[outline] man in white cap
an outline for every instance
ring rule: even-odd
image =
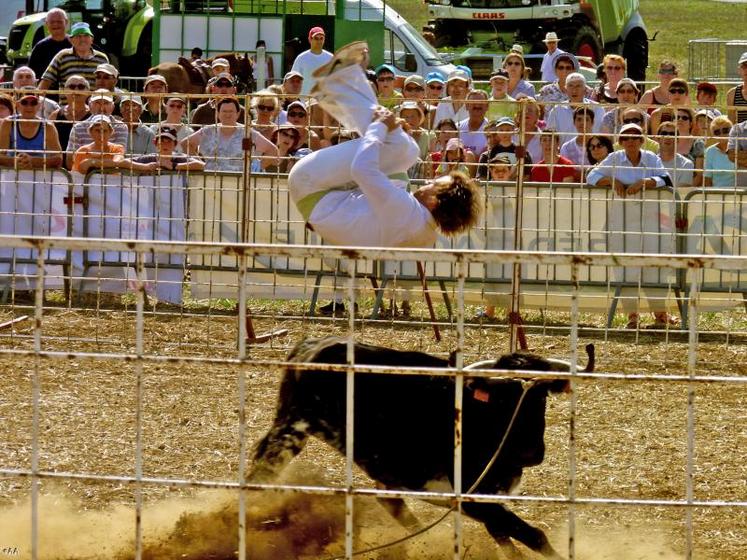
[[[558,48],[559,38],[555,32],[548,32],[543,42],[547,48],[547,52],[544,54],[541,67],[541,79],[546,82],[550,83],[556,81],[557,77],[555,73],[555,57],[565,52]]]
[[[157,123],[164,119],[163,102],[165,98],[163,94],[168,93],[168,84],[165,77],[159,74],[151,74],[145,79],[143,91],[143,101],[144,99],[143,111],[141,115],[141,120],[146,123]]]
[[[218,57],[213,60],[211,64],[211,69],[214,76],[216,76],[222,73],[226,73],[230,74],[230,64],[227,59],[222,57]]]
[[[281,86],[283,97],[281,100],[281,105],[283,109],[287,109],[288,105],[293,101],[298,100],[303,86],[304,77],[299,71],[290,70],[285,75]]]
[[[92,141],[89,131],[89,125],[94,117],[98,115],[104,115],[111,117],[114,111],[115,106],[112,92],[104,89],[93,91],[93,93],[89,99],[89,108],[91,115],[89,118],[75,124],[71,131],[66,151],[70,154],[74,154],[80,147]],[[115,143],[126,147],[128,140],[128,129],[127,125],[115,118],[110,119],[113,132],[111,140]]]
[[[95,73],[95,89],[106,89],[115,94],[115,100],[116,102],[124,91],[117,86],[119,72],[117,68],[111,64],[107,63],[97,65]]]

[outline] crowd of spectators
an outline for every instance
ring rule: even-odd
[[[395,111],[421,150],[419,160],[409,171],[410,179],[428,179],[457,169],[483,181],[514,181],[519,175],[539,183],[577,183],[610,187],[618,197],[632,196],[643,189],[661,186],[747,187],[747,51],[737,61],[743,82],[726,92],[724,114],[717,106],[718,88],[705,81],[693,87],[680,75],[675,64],[665,60],[658,65],[657,82],[648,90],[626,76],[626,59],[608,53],[596,72],[602,79],[588,84],[575,55],[559,50],[557,37],[548,32],[541,82],[532,83],[521,49],[514,47],[484,85],[473,82],[470,68],[458,65],[448,76],[437,72],[400,77],[394,67],[384,64],[366,71],[380,105]],[[66,13],[56,8],[47,13],[48,38],[36,45],[28,65],[15,69],[11,91],[0,95],[0,165],[26,169],[61,166],[84,173],[96,169],[124,169],[139,172],[194,170],[287,174],[299,157],[355,137],[355,133],[343,129],[314,99],[314,71],[333,57],[325,48],[325,29],[316,26],[308,32],[309,49],[301,53],[282,80],[248,96],[237,96],[237,82],[226,59],[214,58],[204,96],[195,99],[170,90],[166,77],[156,74],[147,76],[140,91],[124,91],[119,85],[119,71],[104,54],[94,48],[93,33],[87,23],[74,23],[68,35]]]
[[[585,182],[594,168],[614,166],[626,147],[620,142],[622,129],[632,124],[641,129],[642,149],[667,170],[667,184],[699,186],[745,186],[747,179],[739,142],[747,115],[747,52],[738,60],[743,83],[727,91],[725,116],[716,106],[718,89],[704,81],[693,92],[672,61],[659,64],[657,84],[645,91],[626,75],[626,60],[617,54],[606,55],[600,69],[602,80],[588,84],[575,56],[558,48],[557,37],[548,32],[542,70],[543,84],[531,84],[521,49],[512,49],[486,84],[474,84],[469,67],[459,66],[446,77],[436,72],[403,78],[387,63],[369,71],[370,82],[381,105],[396,111],[420,148],[420,159],[409,171],[410,178],[429,178],[456,168],[488,181],[496,158],[509,160],[509,181],[517,177],[519,165],[524,165],[523,176],[539,182]],[[67,15],[56,8],[47,14],[48,37],[33,50],[29,65],[14,70],[12,95],[0,95],[0,139],[5,161],[21,168],[58,164],[74,170],[92,168],[74,164],[95,142],[90,130],[105,128],[111,132],[104,146],[121,153],[123,162],[142,155],[158,154],[174,135],[173,153],[201,159],[206,170],[243,171],[248,162],[250,172],[287,173],[298,158],[352,136],[318,105],[313,95],[313,71],[330,60],[324,29],[316,26],[308,32],[309,49],[301,53],[281,83],[240,98],[227,60],[213,59],[205,97],[192,99],[170,90],[166,78],[158,74],[147,76],[140,92],[128,92],[118,87],[119,73],[104,54],[93,48],[93,33],[87,23],[75,23],[67,34]],[[41,90],[60,90],[58,95],[40,95]],[[41,153],[58,150],[56,157]],[[11,157],[24,152],[32,157]],[[116,166],[118,157],[106,162]]]

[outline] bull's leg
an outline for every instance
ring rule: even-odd
[[[551,545],[544,532],[540,529],[531,526],[518,516],[500,504],[478,503],[463,503],[462,508],[465,514],[483,523],[489,533],[507,552],[513,547],[509,539],[513,538],[546,557],[555,560],[562,560],[562,556],[557,553]]]
[[[252,470],[248,478],[249,482],[269,482],[275,479],[290,462],[296,456],[302,451],[308,438],[308,424],[300,420],[293,421],[289,420],[282,421],[276,420],[273,426],[259,443],[255,452]]]
[[[395,498],[377,498],[378,503],[404,528],[411,532],[419,529],[422,527],[419,521],[412,511],[403,499]]]

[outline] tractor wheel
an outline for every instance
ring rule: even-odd
[[[602,60],[603,50],[599,37],[593,27],[586,25],[582,25],[570,39],[570,52],[579,56],[591,58],[596,65]]]
[[[627,64],[627,76],[636,81],[641,82],[645,81],[648,62],[648,39],[645,33],[641,29],[637,29],[629,33],[625,40],[623,50],[623,56],[626,60]]]
[[[435,48],[463,46],[468,43],[467,34],[463,26],[456,21],[452,20],[441,20],[436,22],[434,27],[435,43]]]

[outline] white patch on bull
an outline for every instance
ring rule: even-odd
[[[509,488],[507,494],[510,495],[517,495],[520,493],[521,485],[521,474],[513,477],[510,483]]]
[[[454,488],[450,481],[444,477],[445,478],[431,479],[425,483],[423,490],[429,492],[437,492],[450,494],[454,494]],[[434,505],[445,507],[449,507],[451,502],[449,498],[442,499],[429,499],[425,501]]]
[[[295,422],[291,426],[295,431],[305,433],[307,432],[310,426],[310,424],[304,420],[299,420]]]

